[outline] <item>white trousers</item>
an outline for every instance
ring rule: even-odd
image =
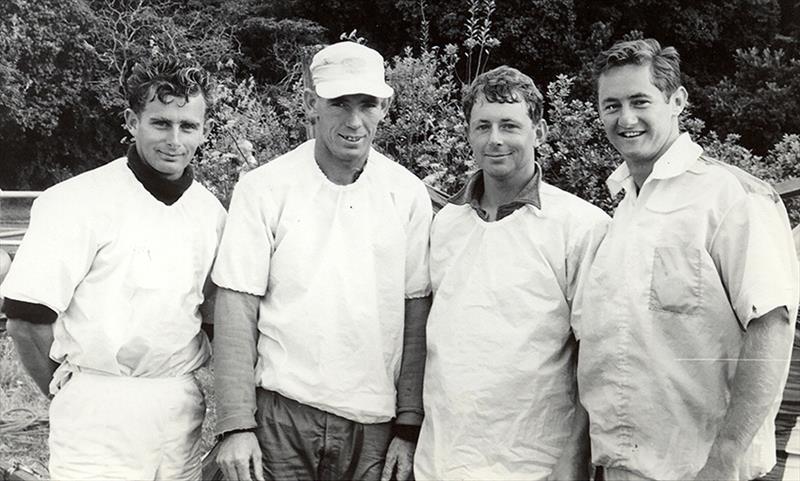
[[[201,426],[205,411],[204,396],[192,374],[174,378],[140,378],[100,375],[77,371],[61,390],[57,393],[50,406],[49,467],[51,478],[58,481],[79,480],[199,480],[201,475],[200,454]]]

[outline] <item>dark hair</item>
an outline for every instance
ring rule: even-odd
[[[141,113],[147,103],[157,98],[161,102],[166,103],[167,97],[182,97],[188,102],[190,97],[201,94],[206,102],[206,118],[213,108],[214,102],[213,96],[215,85],[209,73],[196,63],[186,59],[173,56],[168,56],[137,63],[132,69],[126,81],[126,92],[130,108],[137,114]]]
[[[613,68],[625,65],[650,65],[652,82],[668,99],[681,85],[680,56],[676,49],[672,47],[662,48],[658,41],[652,39],[621,41],[616,43],[610,48],[600,53],[596,58],[593,65],[593,75],[596,88],[598,78],[604,73]]]
[[[472,109],[479,94],[483,94],[488,102],[495,103],[509,103],[526,102],[528,114],[534,123],[542,119],[543,111],[543,97],[531,78],[514,68],[503,65],[480,75],[474,80],[465,93],[462,102],[463,112],[469,124]]]

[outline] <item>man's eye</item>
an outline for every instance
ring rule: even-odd
[[[505,130],[514,130],[518,128],[519,127],[515,124],[502,124],[501,127],[502,128]]]
[[[633,105],[639,107],[645,107],[651,104],[649,100],[637,100],[633,102]]]
[[[617,110],[618,109],[618,105],[614,104],[607,104],[607,105],[603,107],[603,111],[606,112],[612,112]]]

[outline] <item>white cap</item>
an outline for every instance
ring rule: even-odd
[[[346,95],[365,94],[380,98],[390,98],[395,91],[385,83],[383,57],[376,51],[365,46],[353,42],[345,41],[328,46],[317,53],[313,58],[310,69],[316,93],[321,97],[330,99]]]

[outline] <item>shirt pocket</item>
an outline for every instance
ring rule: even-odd
[[[701,303],[702,259],[700,250],[692,247],[656,247],[654,252],[649,304],[649,310],[691,315],[699,311]]]

